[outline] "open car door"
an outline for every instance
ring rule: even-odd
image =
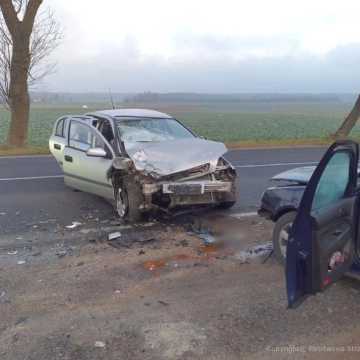
[[[359,149],[357,143],[350,141],[341,141],[333,144],[328,150],[318,165],[307,186],[300,204],[297,216],[293,225],[287,247],[286,275],[288,302],[290,308],[296,307],[309,295],[325,290],[328,286],[337,281],[351,266],[356,255],[356,244],[359,212],[358,207],[358,197],[356,193],[358,157]]]

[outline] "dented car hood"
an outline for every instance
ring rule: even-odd
[[[274,176],[271,180],[278,181],[285,181],[294,182],[302,184],[307,184],[310,179],[313,173],[316,168],[316,166],[308,166],[306,167],[302,167],[289,170],[281,173]]]
[[[128,154],[134,163],[137,170],[142,171],[148,174],[157,176],[158,177],[165,176],[184,171],[206,164],[210,162],[216,161],[228,151],[223,143],[196,138],[184,139],[158,142],[138,143],[129,144],[125,145]]]
[[[271,180],[276,181],[282,181],[293,182],[301,184],[307,184],[316,168],[316,166],[308,166],[306,167],[301,167],[289,170],[281,173],[274,176]],[[358,167],[357,172],[359,177],[360,172],[360,168]]]

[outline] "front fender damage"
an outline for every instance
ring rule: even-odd
[[[137,169],[133,160],[129,158],[122,158],[118,157],[114,159],[111,167],[108,172],[108,176],[112,181],[115,192],[124,186],[124,179],[136,183],[143,196],[143,202],[140,206],[140,210],[145,211],[156,210],[160,210],[168,213],[178,207],[202,205],[214,205],[226,201],[236,201],[235,183],[236,181],[236,171],[229,162],[222,157],[183,171],[172,173],[164,176],[158,173]]]

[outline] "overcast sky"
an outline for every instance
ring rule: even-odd
[[[358,92],[360,81],[360,0],[304,0],[300,1],[282,0],[177,0],[104,0],[100,1],[80,0],[45,0],[43,7],[51,6],[64,29],[65,37],[55,56],[58,63],[57,73],[49,78],[41,89],[56,91],[106,91],[109,87],[115,92],[137,92],[149,90],[162,92],[175,91],[220,93],[227,92]]]

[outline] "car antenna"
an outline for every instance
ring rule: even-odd
[[[109,89],[109,94],[112,107],[113,110],[115,110],[115,106],[114,103],[111,89]]]

